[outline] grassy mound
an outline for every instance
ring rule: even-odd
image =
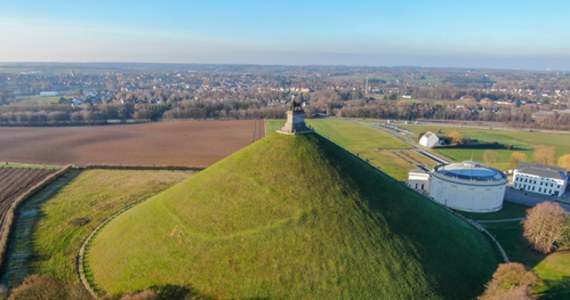
[[[167,284],[190,286],[207,295],[223,298],[370,298],[381,299],[408,298],[470,298],[480,293],[496,267],[498,258],[492,246],[483,235],[445,210],[421,197],[318,135],[288,136],[273,134],[225,159],[190,179],[175,186],[126,212],[111,222],[96,238],[89,252],[88,260],[98,286],[113,294]]]

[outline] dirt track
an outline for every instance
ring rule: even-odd
[[[264,136],[264,121],[212,121],[186,121],[123,125],[79,127],[0,127],[0,161],[62,165],[67,164],[85,165],[90,164],[143,165],[147,166],[164,165],[206,167]]]

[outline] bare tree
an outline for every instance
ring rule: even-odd
[[[486,285],[486,289],[483,295],[478,298],[480,300],[505,300],[534,299],[536,298],[531,291],[532,286],[539,282],[538,275],[526,270],[525,266],[519,263],[508,263],[499,265],[490,282]]]
[[[542,164],[552,166],[556,165],[556,151],[555,147],[550,147],[542,145],[536,148],[534,154],[534,162]]]
[[[565,154],[561,156],[558,161],[558,166],[562,168],[564,168],[570,171],[570,154]]]
[[[486,165],[491,166],[495,166],[501,161],[501,157],[496,151],[490,150],[486,150],[483,154],[483,160]]]
[[[526,162],[528,159],[526,154],[522,152],[513,152],[511,155],[511,161],[510,159],[512,169],[516,168],[519,163],[522,162]]]
[[[536,250],[545,253],[549,253],[557,247],[555,243],[560,241],[562,237],[562,230],[566,217],[565,211],[558,203],[550,202],[543,202],[530,209],[527,210],[527,215],[523,222],[524,231],[523,235]]]
[[[452,131],[446,135],[451,139],[453,144],[459,145],[463,144],[463,139],[461,133],[460,133],[457,131]]]

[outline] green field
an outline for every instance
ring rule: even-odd
[[[394,178],[400,181],[406,181],[408,177],[408,172],[414,168],[416,164],[436,165],[434,162],[420,155],[413,151],[411,146],[400,140],[380,130],[374,128],[349,121],[329,118],[331,119],[313,119],[307,120],[307,124],[317,131],[320,134],[353,153],[368,161],[375,166]],[[283,126],[284,121],[279,120],[266,121],[266,133],[271,133]]]
[[[194,177],[132,208],[111,221],[95,238],[88,254],[88,264],[99,287],[113,294],[167,284],[190,286],[204,294],[220,298],[316,298],[339,299],[472,298],[480,293],[496,267],[498,260],[497,253],[489,241],[470,225],[316,134],[299,136],[271,135],[217,163]]]
[[[67,176],[52,184],[53,188],[48,188],[30,199],[23,208],[24,211],[40,211],[39,219],[33,224],[17,229],[17,233],[26,232],[16,245],[18,251],[26,250],[33,254],[28,261],[8,262],[8,269],[19,278],[10,278],[9,281],[16,283],[20,281],[27,275],[34,273],[50,274],[66,282],[79,282],[75,260],[82,242],[97,225],[107,218],[130,204],[147,198],[184,179],[188,178],[190,172],[172,171],[95,170],[78,171],[73,169]],[[27,238],[31,229],[32,241]]]
[[[61,168],[61,166],[51,165],[29,164],[17,163],[7,162],[0,162],[0,168],[19,168],[40,169],[57,169]]]
[[[534,270],[544,282],[544,286],[540,291],[545,292],[544,295],[541,295],[541,299],[570,299],[570,249],[566,249],[551,254],[548,256],[535,267]]]
[[[459,211],[458,212],[467,217],[474,220],[498,220],[502,219],[523,218],[526,216],[526,211],[529,207],[513,203],[512,202],[504,201],[503,205],[503,209],[497,212],[485,213],[471,213],[467,212]]]
[[[420,155],[413,150],[411,146],[385,132],[375,128],[346,120],[330,119],[313,119],[307,120],[308,125],[312,127],[320,134],[353,153],[368,161],[375,166],[384,172],[400,181],[406,181],[408,177],[408,172],[416,167],[414,166],[423,164],[434,166],[436,163]],[[283,126],[284,121],[275,120],[266,122],[266,127],[268,134]]]
[[[45,105],[58,104],[61,97],[62,96],[32,96],[24,98],[18,100],[18,101],[13,103],[12,105]]]
[[[446,125],[446,123],[439,126],[403,125],[398,126],[412,131],[417,135],[426,131],[439,132],[440,128],[442,133],[437,133],[444,135],[452,131],[457,131],[461,133],[464,138],[478,139],[483,142],[497,142],[506,145],[512,145],[516,148],[513,150],[499,149],[501,150],[493,150],[501,155],[501,163],[497,167],[504,169],[509,168],[509,163],[512,152],[516,151],[525,153],[530,160],[532,160],[535,147],[539,145],[552,146],[556,148],[557,156],[559,157],[564,154],[570,153],[570,134],[505,130],[470,128],[465,128]],[[455,161],[462,161],[472,159],[483,162],[483,157],[484,149],[435,149],[435,151],[450,158]]]

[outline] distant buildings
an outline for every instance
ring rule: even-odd
[[[422,135],[419,142],[420,144],[421,145],[425,147],[431,148],[439,144],[439,137],[434,133],[430,131],[429,131]]]
[[[409,177],[408,186],[421,192],[428,195],[434,201],[453,209],[470,212],[491,212],[500,210],[503,206],[503,202],[506,188],[508,181],[506,175],[500,171],[496,169],[486,167],[476,162],[470,161],[437,166],[430,172],[420,169],[416,169],[408,173]]]
[[[568,173],[566,169],[529,163],[520,163],[513,174],[513,188],[529,192],[552,196],[562,196],[565,192],[568,182]]]
[[[43,91],[38,94],[42,97],[52,97],[59,96],[59,92],[55,91]]]

